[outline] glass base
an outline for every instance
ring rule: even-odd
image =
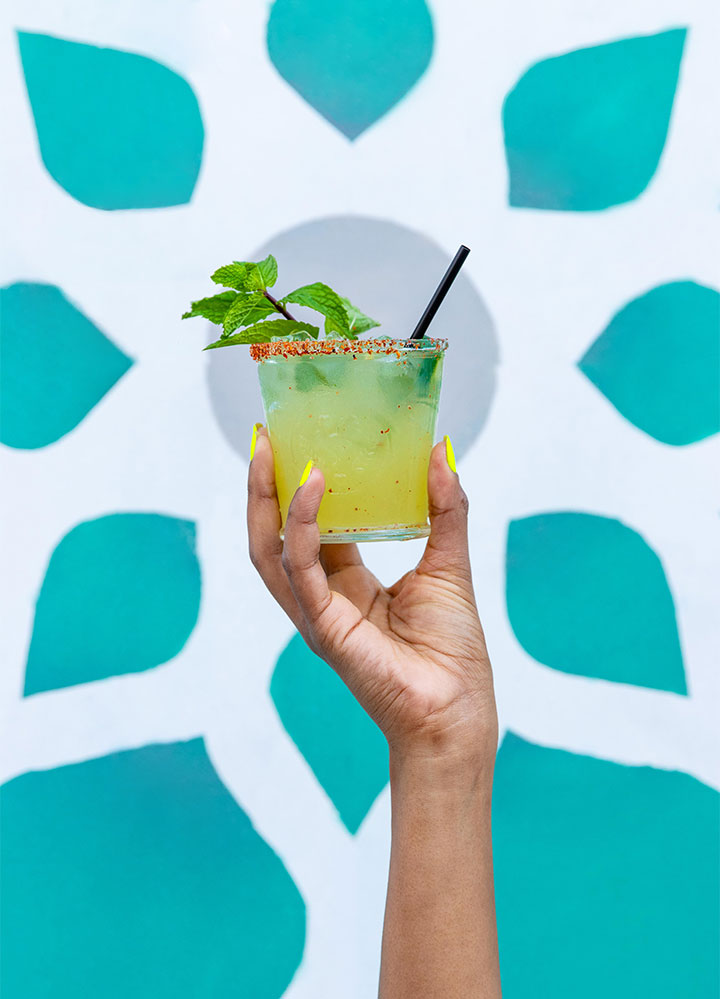
[[[321,533],[321,544],[333,544],[388,541],[403,541],[428,537],[430,533],[430,526],[426,523],[416,525],[401,525],[373,528],[339,529],[329,532]]]
[[[383,527],[369,528],[334,529],[320,535],[321,544],[341,544],[367,542],[394,541],[400,541],[424,538],[430,535],[430,524],[421,524],[417,525],[398,525]],[[284,532],[281,531],[281,539],[284,539]]]

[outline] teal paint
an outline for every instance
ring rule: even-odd
[[[270,58],[281,76],[315,109],[352,141],[402,100],[427,69],[433,51],[433,29],[431,16],[424,0],[398,0],[391,4],[378,0],[274,0],[268,24],[267,42]]]
[[[498,752],[493,801],[494,866],[501,965],[504,999],[608,999],[639,999],[715,999],[719,988],[718,956],[720,879],[719,874],[720,815],[717,792],[687,775],[644,767],[628,767],[533,745],[509,733]]]
[[[388,750],[385,738],[334,671],[308,648],[300,635],[296,634],[278,659],[271,681],[270,693],[282,723],[337,810],[343,823],[352,834],[356,833],[371,806],[388,781]]]
[[[666,139],[686,33],[683,28],[652,35],[625,39],[572,52],[537,63],[525,73],[504,100],[503,122],[509,178],[509,200],[510,206],[550,210],[579,211],[600,210],[633,200],[643,192],[655,173]]]
[[[526,651],[538,661],[564,672],[687,694],[673,600],[660,559],[639,534],[615,519],[574,512],[555,512],[512,521],[508,530],[506,595],[508,614],[515,636]]]
[[[191,198],[201,165],[204,131],[197,100],[191,86],[178,74],[152,59],[118,50],[77,43],[42,34],[19,32],[18,37],[24,74],[43,161],[50,175],[73,197],[91,207],[108,210],[157,208],[187,203]]]
[[[183,997],[243,997],[280,999],[302,959],[305,930],[304,901],[279,858],[257,832],[216,775],[201,739],[190,742],[150,746],[44,772],[26,774],[4,785],[1,794],[3,904],[1,985],[2,999],[77,999],[84,996],[106,999],[179,999]]]
[[[657,440],[670,445],[687,445],[720,432],[720,293],[691,281],[680,281],[659,286],[632,301],[617,314],[579,362],[580,369],[626,419]]]
[[[129,369],[133,361],[118,348],[84,315],[67,300],[60,289],[52,285],[29,283],[16,283],[0,289],[0,440],[7,446],[22,449],[35,449],[51,444],[72,430]]]
[[[202,580],[195,548],[195,525],[191,522],[156,514],[122,513],[83,522],[66,534],[52,554],[37,602],[25,679],[25,695],[148,669],[172,659],[182,649],[197,622]]]

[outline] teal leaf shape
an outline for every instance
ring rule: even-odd
[[[620,310],[578,363],[580,369],[626,419],[657,440],[670,445],[681,446],[698,441],[720,432],[720,294],[714,289],[689,281],[678,281],[659,286],[632,301]]]
[[[718,951],[720,810],[717,792],[685,774],[644,767],[629,767],[534,745],[508,733],[498,752],[493,795],[493,844],[499,942],[504,999],[526,999],[530,996],[558,999],[639,999],[711,999],[719,993]]]
[[[356,833],[371,806],[388,781],[388,750],[385,738],[334,671],[308,648],[300,635],[296,634],[279,657],[271,680],[270,693],[283,725],[337,810],[341,820],[351,833]]]
[[[509,619],[517,640],[537,661],[564,672],[687,694],[685,676],[673,601],[660,559],[639,534],[616,519],[575,512],[553,512],[511,521],[508,532],[506,596]]]
[[[73,197],[91,207],[105,210],[158,208],[182,204],[190,201],[201,165],[204,137],[203,123],[195,94],[184,78],[155,60],[123,51],[77,43],[42,34],[18,32],[19,48],[43,162],[53,179]]]
[[[509,202],[512,206],[548,210],[581,211],[600,210],[636,199],[648,185],[658,165],[666,139],[686,33],[685,29],[675,29],[652,35],[624,39],[567,53],[535,64],[522,77],[506,97],[503,108],[503,122],[509,178]]]
[[[267,34],[269,56],[280,75],[316,110],[348,138],[353,140],[402,100],[427,69],[433,51],[433,29],[431,15],[424,0],[401,0],[388,4],[382,0],[275,0],[271,8]]]
[[[280,999],[302,959],[305,933],[305,904],[281,860],[263,840],[217,776],[200,738],[189,742],[149,746],[51,770],[22,775],[2,787],[2,879],[7,918],[2,921],[1,991],[4,999],[95,996],[105,999],[251,996],[255,999]]]
[[[60,289],[52,285],[29,283],[16,283],[0,289],[0,354],[0,439],[5,445],[20,449],[41,448],[56,441],[73,429],[129,369],[133,361],[64,296]]]
[[[51,555],[37,602],[32,637],[26,666],[25,695],[101,679],[116,675],[143,671],[170,660],[182,649],[197,622],[202,580],[195,548],[195,523],[159,514],[117,513],[81,523],[64,536]]]

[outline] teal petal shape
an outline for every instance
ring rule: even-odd
[[[711,999],[718,995],[719,877],[720,812],[717,792],[687,775],[644,767],[628,767],[536,746],[508,733],[497,757],[493,803],[494,862],[503,998],[602,999]]]
[[[190,201],[201,165],[204,131],[197,99],[186,79],[152,59],[118,50],[77,43],[42,34],[18,32],[23,69],[38,136],[42,160],[51,176],[73,197],[91,207],[108,210],[157,208],[182,204]]]
[[[344,825],[353,834],[357,831],[371,806],[388,781],[388,750],[385,738],[334,671],[308,648],[300,635],[295,634],[279,658],[271,680],[270,693],[282,723],[337,810]]]
[[[2,317],[0,328],[0,440],[7,446],[22,449],[40,448],[56,441],[74,428],[126,372],[133,362],[118,348],[84,315],[67,300],[59,288],[47,284],[17,283],[0,289],[0,310]]]
[[[503,122],[510,184],[509,199],[511,206],[550,210],[581,211],[600,210],[635,199],[647,187],[657,167],[666,139],[686,33],[682,28],[653,35],[630,38],[579,50],[534,64],[520,79],[504,101]]]
[[[510,522],[507,543],[507,607],[511,625],[520,644],[538,661],[564,672],[687,694],[673,600],[660,559],[638,533],[615,519],[574,512],[557,512],[528,517]]]
[[[619,312],[579,362],[580,369],[626,419],[657,440],[670,445],[687,445],[720,432],[720,294],[715,290],[690,281],[680,281],[659,286],[632,301]]]
[[[182,649],[197,621],[201,589],[200,569],[195,550],[195,523],[157,514],[123,513],[83,522],[66,534],[52,554],[37,602],[32,638],[26,667],[25,695],[148,669],[171,659]]]
[[[4,999],[55,999],[90,996],[105,999],[248,996],[254,999],[280,999],[302,959],[305,931],[305,909],[301,896],[280,859],[264,841],[216,775],[201,739],[184,743],[156,745],[16,778],[2,788],[2,872],[3,898],[1,991]]]
[[[315,109],[347,137],[353,140],[403,99],[427,69],[433,51],[433,28],[430,13],[424,0],[398,0],[391,4],[378,0],[274,0],[268,24],[267,41],[270,58],[280,75]]]

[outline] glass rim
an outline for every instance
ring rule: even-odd
[[[323,339],[285,340],[276,340],[266,343],[250,343],[250,356],[256,361],[260,362],[270,359],[290,359],[296,357],[313,357],[347,355],[355,357],[359,354],[367,356],[394,356],[398,358],[411,353],[419,353],[425,356],[440,356],[448,347],[448,340],[427,338],[416,340],[388,338],[371,338],[354,340],[332,337]]]

